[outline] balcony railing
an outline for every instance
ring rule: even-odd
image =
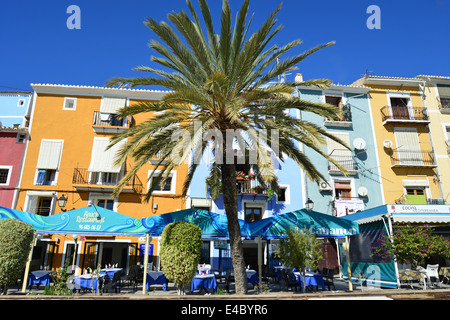
[[[240,194],[248,194],[263,195],[267,195],[268,193],[267,188],[266,188],[256,184],[258,183],[252,179],[243,179],[237,181],[237,193]]]
[[[394,150],[391,156],[391,167],[436,167],[434,159],[432,152],[426,151],[416,151],[398,150]]]
[[[429,122],[428,116],[426,112],[423,108],[419,107],[401,106],[384,106],[381,110],[383,124],[391,122],[408,122],[425,123]]]
[[[324,125],[327,126],[346,127],[350,127],[352,123],[352,118],[351,109],[350,105],[346,104],[341,107],[342,112],[340,116],[336,118],[332,119],[325,119],[324,121]]]
[[[450,97],[441,97],[438,101],[439,108],[441,112],[442,113],[446,113],[446,114],[450,113]]]
[[[131,126],[132,116],[128,116],[122,119],[118,119],[116,114],[108,113],[104,113],[96,111],[94,113],[93,125],[95,131],[106,132],[119,132],[122,130]]]
[[[422,204],[433,205],[444,205],[446,204],[445,199],[439,198],[426,198],[426,196],[422,196],[424,197],[424,203]],[[408,197],[404,195],[394,201],[396,205],[397,204],[417,204],[417,200],[413,203],[407,203],[410,202],[407,198]]]
[[[358,168],[355,162],[354,161],[352,156],[341,156],[333,155],[332,158],[339,164],[347,170],[350,175],[355,175],[357,172]],[[335,165],[331,162],[329,162],[328,166],[328,170],[330,174],[342,174],[341,170]]]
[[[84,168],[74,168],[73,179],[73,183],[77,189],[86,189],[113,190],[118,184],[122,176],[120,173],[95,172],[91,172]],[[130,179],[125,187],[124,186],[123,192],[132,192],[141,193],[143,188],[142,183],[139,178],[135,175]]]

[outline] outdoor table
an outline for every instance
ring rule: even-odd
[[[50,274],[57,272],[53,270],[35,270],[37,271],[32,271],[30,274],[29,284],[29,288],[31,288],[33,284],[36,284],[38,289],[41,284],[45,286],[49,285],[51,278],[50,279]]]
[[[84,275],[74,277],[74,290],[87,289],[92,289],[92,286],[96,291],[98,294],[99,292],[99,287],[97,281],[97,275],[88,274],[84,274]],[[103,279],[102,278],[106,275],[104,274],[99,274],[100,283]]]
[[[146,290],[149,290],[149,288],[151,285],[160,284],[162,285],[162,288],[165,292],[167,289],[167,282],[168,282],[163,272],[161,271],[149,271],[148,273],[147,271]]]
[[[254,270],[246,270],[247,278],[247,282],[252,284],[254,285],[258,285],[259,280],[258,279],[258,275],[256,271]]]
[[[120,272],[124,269],[120,268],[104,268],[106,269],[101,269],[100,274],[104,274],[108,275],[109,278],[112,279],[115,273],[120,271]]]
[[[322,287],[322,291],[326,291],[322,275],[317,273],[310,272],[306,272],[305,275],[305,287],[311,286]],[[300,283],[302,288],[303,284],[302,279],[300,272],[294,272],[294,274]]]
[[[217,289],[217,285],[216,281],[215,276],[214,274],[204,274],[200,275],[195,275],[192,281],[191,282],[191,292],[192,292],[196,289],[213,289],[215,292]]]

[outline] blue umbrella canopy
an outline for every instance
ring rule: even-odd
[[[295,211],[279,215],[253,222],[250,225],[251,236],[260,236],[267,239],[283,237],[289,229],[301,229],[306,228],[319,237],[334,238],[341,238],[347,236],[355,235],[359,234],[359,228],[358,224],[351,221],[313,211],[301,210]]]
[[[178,221],[189,221],[199,226],[202,230],[202,236],[207,237],[228,237],[228,223],[226,215],[218,214],[200,209],[187,209],[169,213],[148,217],[142,219],[142,225],[146,233],[158,235],[161,234],[165,226],[170,223]],[[240,219],[241,235],[246,237],[250,235],[249,223]]]
[[[143,234],[140,219],[136,219],[110,210],[95,206],[88,206],[49,216],[43,216],[4,207],[0,207],[0,219],[17,219],[29,224],[37,231],[49,233],[66,233],[89,234],[126,234],[130,235],[135,234],[139,235]]]

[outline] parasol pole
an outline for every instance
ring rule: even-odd
[[[351,275],[350,258],[349,247],[349,243],[348,236],[345,236],[345,247],[347,259],[347,267],[349,286],[349,291],[352,292],[353,290]]]
[[[258,265],[259,283],[259,284],[261,288],[262,278],[262,263],[261,240],[261,235],[258,235]]]
[[[143,294],[147,293],[146,292],[147,268],[148,263],[149,245],[149,241],[150,237],[148,233],[146,235],[145,248],[144,261],[144,265],[143,284]]]
[[[30,266],[32,258],[33,250],[37,243],[37,235],[35,232],[33,239],[30,246],[30,250],[26,265],[24,277],[22,285],[22,293],[25,293],[28,281]]]

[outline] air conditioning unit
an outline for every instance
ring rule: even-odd
[[[332,188],[329,183],[325,181],[321,181],[319,184],[319,191],[331,191],[332,189]]]

